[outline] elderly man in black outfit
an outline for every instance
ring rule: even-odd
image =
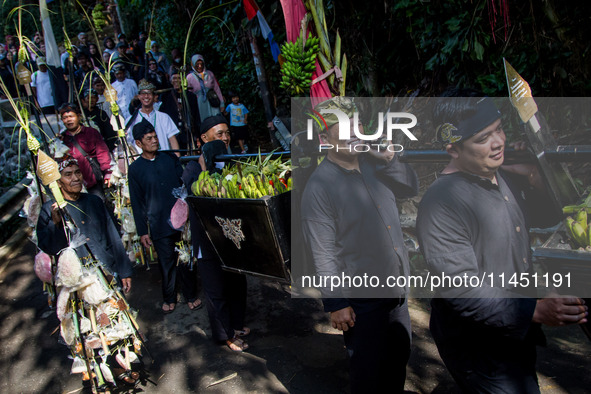
[[[199,256],[199,271],[201,276],[212,334],[214,341],[226,344],[231,350],[239,352],[246,350],[249,346],[244,339],[250,332],[249,328],[244,326],[246,306],[247,288],[246,276],[222,270],[222,266],[193,208],[190,208],[190,218],[193,249]],[[196,181],[201,171],[216,165],[208,162],[217,154],[229,153],[230,135],[229,126],[224,116],[220,114],[205,119],[201,124],[201,137],[204,144],[200,162],[192,161],[188,163],[183,174],[183,181],[188,186]],[[211,146],[216,148],[210,151]]]
[[[334,146],[309,179],[302,197],[302,231],[319,277],[364,276],[378,276],[384,284],[388,275],[400,276],[409,274],[409,259],[405,248],[395,198],[410,197],[418,192],[418,177],[407,164],[400,163],[392,152],[371,150],[366,153],[359,153],[353,148],[362,141],[354,137],[339,141],[339,124],[336,116],[324,114],[328,129],[320,132],[321,142]],[[379,288],[373,293],[342,288],[334,289],[321,289],[325,311],[330,313],[330,320],[333,327],[343,332],[345,344],[350,356],[350,369],[351,389],[353,393],[386,392],[403,393],[411,341],[410,320],[406,298],[406,288]],[[315,110],[321,112],[325,109],[341,110],[350,120],[349,134],[353,126],[354,114],[358,109],[349,98],[337,97],[317,105]]]
[[[87,193],[82,193],[83,179],[77,160],[71,157],[67,157],[59,163],[61,179],[57,181],[67,203],[65,209],[82,234],[87,238],[87,246],[103,267],[120,280],[124,291],[128,293],[131,287],[132,266],[111,216],[100,197]],[[36,228],[39,248],[50,255],[56,255],[69,244],[64,228],[62,218],[56,203],[49,201],[43,205]],[[79,257],[85,257],[89,254],[85,247],[79,247],[76,251]]]
[[[191,310],[201,307],[201,301],[197,298],[196,277],[186,264],[180,264],[177,268],[177,254],[175,250],[175,243],[180,241],[181,233],[173,228],[169,223],[171,210],[177,200],[172,194],[173,189],[182,187],[181,177],[183,170],[176,155],[166,152],[160,152],[158,138],[152,124],[145,119],[141,121],[133,127],[133,137],[138,147],[142,149],[142,155],[130,165],[128,178],[132,208],[137,231],[143,246],[147,248],[154,244],[158,256],[162,277],[162,289],[164,301],[161,309],[165,314],[170,313],[176,308],[177,296],[175,287],[177,274],[180,278],[183,294]]]

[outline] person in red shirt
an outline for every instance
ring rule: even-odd
[[[105,202],[105,197],[103,187],[103,183],[110,186],[112,159],[108,148],[100,133],[96,129],[81,125],[81,119],[80,110],[78,106],[72,103],[68,103],[61,106],[59,110],[60,117],[66,128],[61,134],[61,138],[65,145],[70,148],[70,155],[77,160],[84,179],[84,183],[89,193],[97,195]]]

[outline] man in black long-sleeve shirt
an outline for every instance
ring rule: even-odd
[[[190,221],[193,249],[199,256],[199,268],[204,290],[205,302],[208,313],[213,341],[224,343],[233,351],[245,351],[249,346],[243,337],[250,333],[250,329],[244,325],[246,312],[247,282],[244,275],[223,270],[221,262],[209,240],[194,209],[190,207]],[[204,144],[204,153],[200,158],[200,162],[194,161],[188,163],[183,174],[183,181],[188,186],[193,184],[198,178],[200,173],[206,169],[206,160],[203,156],[208,156],[208,144],[219,145],[222,152],[229,150],[230,140],[230,133],[228,124],[222,114],[204,119],[201,125],[201,137]]]
[[[172,194],[172,190],[182,186],[181,177],[183,170],[177,157],[173,154],[158,151],[159,147],[158,137],[151,123],[144,119],[133,127],[133,135],[137,145],[142,149],[142,155],[130,165],[128,178],[132,208],[138,234],[144,247],[149,248],[153,243],[157,251],[162,277],[162,287],[164,302],[162,309],[164,313],[170,313],[175,309],[177,297],[175,288],[177,272],[175,243],[180,241],[181,233],[174,229],[169,223],[171,210],[177,200]],[[197,297],[196,280],[195,275],[186,265],[182,264],[178,267],[184,297],[188,303],[190,309],[198,308],[202,303]]]
[[[161,97],[161,104],[159,111],[168,114],[180,131],[177,137],[180,149],[189,149],[197,142],[196,140],[199,136],[201,120],[199,114],[197,99],[195,94],[187,90],[182,91],[180,75],[177,71],[169,77],[173,88],[172,90],[164,93]],[[190,120],[185,118],[187,114],[190,115]],[[183,104],[183,95],[185,95],[186,100]],[[190,124],[190,130],[186,129]]]
[[[409,275],[409,260],[403,241],[396,202],[396,197],[410,197],[418,192],[418,178],[409,166],[398,161],[391,152],[358,153],[353,147],[362,141],[353,136],[346,141],[339,140],[339,125],[336,118],[325,116],[328,130],[320,132],[321,141],[334,147],[312,175],[302,196],[302,226],[305,240],[311,252],[317,275],[321,277],[339,277],[343,274],[350,277],[377,276],[384,285],[387,276]],[[350,357],[350,375],[352,392],[403,392],[411,340],[409,315],[405,288],[385,287],[371,289],[355,288],[321,289],[325,311],[329,312],[332,326],[342,331]],[[356,108],[349,100],[338,97],[318,105],[315,110],[339,109],[352,118]]]
[[[528,230],[531,224],[542,226],[554,223],[542,223],[539,219],[549,218],[549,200],[544,194],[542,180],[535,166],[515,165],[499,171],[504,159],[505,137],[499,112],[490,98],[474,97],[456,97],[458,92],[448,91],[453,97],[442,98],[434,110],[436,123],[440,126],[438,136],[452,158],[439,179],[431,185],[421,201],[417,223],[417,230],[422,251],[428,266],[434,275],[451,277],[497,275],[527,277],[532,271]],[[586,322],[587,308],[582,300],[576,297],[535,299],[527,297],[527,289],[513,288],[508,284],[492,286],[484,280],[480,285],[443,288],[432,301],[430,328],[444,363],[460,387],[465,392],[539,393],[535,366],[537,345],[546,342],[539,324],[560,325]]]
[[[125,293],[129,292],[131,286],[132,266],[116,228],[104,204],[100,198],[92,194],[82,193],[82,176],[76,160],[72,158],[68,158],[60,162],[61,179],[57,182],[68,204],[65,209],[82,234],[87,238],[87,244],[89,249],[102,266],[121,280]],[[52,255],[56,255],[69,244],[65,234],[63,222],[55,202],[49,201],[43,205],[36,228],[39,247],[45,252]],[[80,247],[75,250],[79,257],[85,257],[89,254],[85,247]]]

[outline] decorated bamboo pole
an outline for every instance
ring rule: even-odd
[[[80,331],[80,326],[78,318],[78,314],[76,312],[77,308],[78,298],[76,291],[74,298],[71,302],[72,309],[74,312],[72,316],[76,338],[81,346],[81,350],[80,355],[85,364],[87,370],[88,376],[95,390],[99,390],[98,389],[97,385],[92,376],[92,368],[90,364],[86,350],[85,342],[83,337]]]
[[[544,155],[545,149],[551,150],[556,148],[556,142],[542,114],[538,112],[538,108],[532,95],[529,85],[509,63],[504,58],[504,64],[508,90],[512,105],[517,111],[521,119],[526,125],[526,135],[533,150],[536,155],[539,166],[557,212],[562,212],[562,207],[576,203],[579,198],[579,194],[567,167],[562,163],[549,161]]]

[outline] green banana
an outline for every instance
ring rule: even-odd
[[[576,215],[575,220],[576,221],[586,230],[588,226],[587,223],[587,211],[583,209],[582,209],[578,211]]]
[[[572,238],[578,246],[583,247],[587,246],[586,244],[588,240],[588,235],[587,233],[581,224],[569,216],[566,220],[566,226],[570,231]]]

